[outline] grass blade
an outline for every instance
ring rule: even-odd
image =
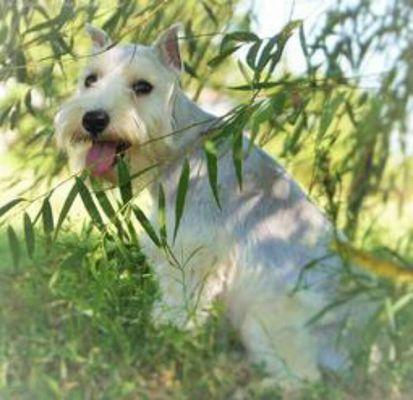
[[[25,235],[26,247],[28,255],[31,258],[34,252],[35,248],[35,238],[33,226],[32,222],[29,215],[26,213],[24,213],[24,227]]]
[[[177,234],[179,226],[183,213],[188,186],[189,184],[190,168],[188,160],[185,160],[182,170],[178,186],[176,199],[175,216],[175,223],[173,240],[175,241]]]

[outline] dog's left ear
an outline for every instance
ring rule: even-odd
[[[178,33],[182,30],[182,25],[179,23],[173,25],[161,34],[158,38],[153,45],[159,56],[164,65],[171,69],[180,75],[183,69],[182,60],[180,52]]]
[[[89,35],[91,39],[93,44],[93,48],[96,50],[102,50],[107,47],[111,44],[111,40],[106,32],[101,29],[94,26],[90,24],[86,24],[86,30]]]

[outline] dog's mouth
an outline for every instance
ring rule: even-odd
[[[86,166],[91,172],[93,176],[99,177],[103,177],[111,172],[116,164],[118,157],[124,154],[128,150],[131,145],[129,142],[121,140],[119,141],[92,141],[92,145],[88,151],[86,157]]]

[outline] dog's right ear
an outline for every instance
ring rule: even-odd
[[[86,30],[90,37],[92,41],[93,47],[93,49],[97,51],[102,50],[109,46],[111,44],[111,40],[105,31],[102,30],[90,24],[86,24]]]
[[[177,73],[181,73],[183,69],[182,60],[180,52],[178,33],[182,30],[181,24],[179,23],[173,25],[168,29],[162,33],[158,38],[153,45],[159,56],[164,65],[172,70]]]

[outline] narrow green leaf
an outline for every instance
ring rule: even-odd
[[[237,32],[232,32],[224,36],[224,37],[221,43],[220,50],[222,52],[225,50],[230,42],[256,42],[260,40],[258,36],[251,32],[245,31],[235,31]]]
[[[293,20],[286,24],[282,30],[280,34],[281,37],[288,38],[293,32],[296,29],[303,25],[303,20],[299,19],[297,20]]]
[[[302,23],[299,27],[299,36],[301,48],[306,59],[307,60],[309,60],[308,46],[306,40],[305,36],[304,27]]]
[[[96,206],[88,189],[84,183],[80,178],[76,177],[76,182],[80,196],[85,207],[92,220],[96,225],[99,229],[103,229],[104,225],[100,214]]]
[[[221,52],[215,57],[211,59],[208,63],[208,66],[212,68],[216,67],[220,64],[229,56],[239,49],[242,46],[238,45],[237,46],[231,47]]]
[[[167,243],[167,237],[166,216],[166,207],[165,194],[162,186],[160,183],[159,187],[158,202],[158,216],[159,232],[162,245],[166,245]]]
[[[32,102],[32,98],[31,93],[32,89],[29,89],[26,93],[25,97],[24,98],[24,103],[28,112],[33,115],[35,115],[35,110],[33,109]]]
[[[261,46],[262,42],[260,39],[259,41],[255,42],[250,48],[247,54],[246,59],[248,65],[251,69],[255,70],[256,66],[256,60],[258,52]]]
[[[273,54],[272,52],[274,48],[277,44],[279,39],[279,35],[276,35],[270,39],[263,48],[263,49],[256,65],[256,70],[261,71],[263,70],[271,58]]]
[[[242,130],[234,132],[233,137],[233,149],[232,147],[233,153],[233,161],[240,190],[242,190],[242,184],[243,184],[242,180],[243,158],[243,137]]]
[[[139,244],[138,236],[136,231],[136,227],[132,222],[129,216],[128,215],[126,223],[130,237],[130,238],[128,241],[136,245],[140,245]],[[119,222],[119,226],[117,223],[116,225],[119,231],[120,220]],[[122,229],[121,225],[120,228]]]
[[[335,115],[337,114],[337,110],[340,105],[344,103],[344,98],[343,94],[339,94],[338,96],[333,99],[330,99],[325,102],[322,112],[320,120],[318,133],[317,138],[320,141],[327,131],[333,120]]]
[[[54,228],[53,214],[52,211],[49,199],[47,196],[43,203],[41,210],[43,223],[44,232],[48,237],[53,232]]]
[[[130,180],[131,182],[135,179],[154,169],[160,164],[156,163],[155,163],[135,173],[130,176]]]
[[[105,192],[101,187],[99,187],[95,184],[93,184],[94,193],[97,200],[103,211],[107,217],[111,220],[115,215],[115,210]]]
[[[211,19],[215,26],[218,26],[218,20],[217,18],[210,7],[209,7],[207,3],[203,1],[201,1],[201,4],[205,10],[209,18]]]
[[[217,155],[217,151],[213,142],[208,140],[205,144],[204,148],[207,161],[207,166],[209,182],[216,202],[219,208],[221,209],[221,204],[220,204],[218,188],[218,168]]]
[[[12,200],[0,208],[0,217],[7,213],[7,212],[15,206],[23,201],[27,201],[23,198],[17,198]]]
[[[35,238],[33,226],[32,222],[29,215],[25,212],[24,215],[24,227],[25,235],[26,247],[28,255],[31,258],[34,252],[35,246]]]
[[[175,241],[177,234],[180,222],[183,214],[186,196],[188,188],[189,182],[190,172],[190,168],[188,160],[185,160],[182,170],[177,190],[176,202],[175,213],[175,223],[173,239]]]
[[[285,81],[281,81],[277,82],[254,82],[249,85],[246,85],[232,86],[228,88],[232,90],[249,91],[253,91],[261,89],[267,89],[283,85],[287,84],[286,83]]]
[[[120,236],[123,236],[124,234],[125,233],[120,220],[117,216],[115,210],[110,201],[104,190],[100,189],[95,191],[95,195],[98,202],[102,209],[105,214],[109,219],[116,227]]]
[[[151,224],[149,220],[141,209],[136,205],[131,205],[132,209],[135,216],[145,231],[157,247],[161,247],[161,242],[157,235],[155,230]]]
[[[123,204],[127,204],[131,200],[133,195],[132,192],[131,178],[129,172],[128,166],[126,164],[123,159],[119,159],[117,163],[117,172],[118,176],[119,188]]]
[[[66,198],[60,213],[56,226],[54,236],[55,240],[61,227],[66,217],[69,212],[72,205],[78,193],[78,186],[76,182],[75,182]]]
[[[237,60],[237,65],[240,71],[245,80],[248,84],[251,84],[252,81],[249,75],[248,74],[247,69],[243,63],[239,60]]]
[[[18,239],[16,234],[13,228],[9,225],[7,230],[9,245],[11,250],[13,262],[15,268],[18,268],[20,261],[20,247]]]

